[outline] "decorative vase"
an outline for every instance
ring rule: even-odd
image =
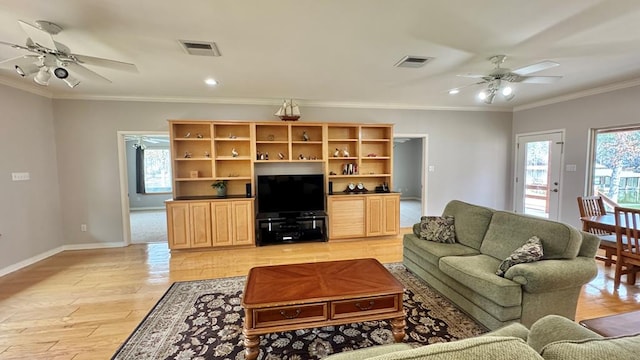
[[[223,197],[227,195],[227,191],[226,187],[224,188],[216,188],[217,194],[219,196]]]

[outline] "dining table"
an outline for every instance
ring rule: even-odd
[[[584,231],[588,231],[591,229],[597,229],[607,231],[605,232],[615,233],[616,229],[615,214],[613,213],[606,213],[606,214],[595,216],[589,216],[581,217],[580,219],[582,222]],[[621,228],[626,231],[626,222],[624,216],[621,220]]]

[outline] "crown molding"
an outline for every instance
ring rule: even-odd
[[[554,104],[564,102],[581,98],[605,93],[637,86],[640,86],[640,78],[625,81],[594,88],[565,95],[547,99],[540,101],[514,107],[513,111],[516,112]]]
[[[53,98],[58,100],[78,100],[111,101],[148,102],[181,103],[216,104],[245,105],[259,105],[278,106],[282,104],[282,99],[240,98],[184,97],[146,97],[97,95],[80,95],[54,95]],[[376,103],[340,102],[299,100],[295,99],[299,106],[342,108],[377,109],[400,110],[426,110],[449,111],[475,111],[498,112],[512,112],[512,108],[502,107],[490,107],[472,106],[466,107],[422,106],[407,104],[400,104],[390,103],[386,104]]]

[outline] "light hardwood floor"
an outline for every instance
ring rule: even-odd
[[[402,261],[401,237],[391,239],[285,245],[227,250],[170,252],[164,243],[134,245],[123,248],[63,252],[26,268],[0,278],[0,359],[109,359],[174,281],[179,281],[245,275],[251,267],[261,265],[373,257],[385,263]],[[613,290],[613,269],[604,269],[600,263],[598,277],[584,287],[577,312],[577,320],[638,309],[640,298],[638,287],[622,284],[617,292]]]

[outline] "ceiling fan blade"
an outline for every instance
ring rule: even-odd
[[[447,90],[447,92],[452,93],[450,92],[456,90],[458,91],[465,88],[477,85],[483,84],[488,82],[487,80],[483,80],[478,82],[465,85],[457,87]]]
[[[20,20],[18,22],[24,31],[33,42],[41,46],[45,47],[49,49],[57,49],[55,42],[50,34],[44,31],[39,29],[34,26]]]
[[[81,63],[89,65],[93,65],[118,70],[133,72],[138,72],[136,65],[134,64],[101,58],[83,55],[73,54],[72,56],[76,59]]]
[[[554,83],[561,79],[563,77],[561,76],[521,76],[517,82],[526,83],[548,84]]]
[[[474,78],[484,78],[488,76],[484,74],[459,74],[455,76],[461,77]]]
[[[24,62],[24,60],[27,57],[23,55],[21,56],[15,57],[7,59],[0,61],[0,67],[4,67],[14,65],[19,65],[19,64]],[[23,60],[23,61],[19,61],[22,60]]]
[[[537,72],[551,68],[559,65],[559,63],[552,61],[547,60],[541,62],[522,67],[511,71],[513,73],[520,75],[525,75]]]
[[[91,80],[95,80],[108,83],[112,83],[112,81],[93,71],[81,65],[76,63],[71,62],[65,65],[73,72],[80,76]]]

